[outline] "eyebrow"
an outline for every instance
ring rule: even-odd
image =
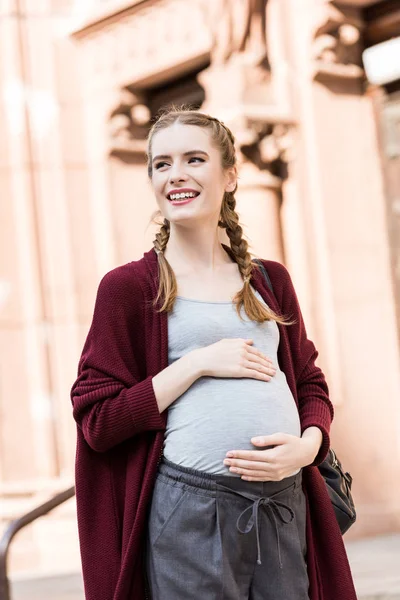
[[[209,158],[209,157],[208,153],[202,150],[192,150],[184,153],[183,156],[188,156],[201,154]],[[172,157],[169,155],[156,155],[158,156],[154,157],[152,162],[154,163],[159,160],[164,159],[162,160],[169,159]]]

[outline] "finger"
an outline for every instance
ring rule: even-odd
[[[255,369],[249,366],[243,365],[244,369],[243,373],[244,373],[243,377],[256,379],[269,382],[272,378],[272,375],[267,374],[265,371]],[[248,365],[253,364],[255,363],[248,363]]]
[[[273,361],[267,356],[261,352],[261,351],[256,348],[248,346],[246,349],[249,354],[254,355],[264,360],[270,365],[274,365]]]
[[[268,450],[262,451],[262,453],[257,450],[234,450],[226,453],[226,460],[230,460],[235,459],[245,460],[257,463],[263,462],[272,462],[269,459]]]
[[[241,480],[245,481],[260,482],[272,481],[272,480],[268,478],[254,477],[249,477],[243,476],[242,475]]]
[[[268,474],[264,473],[264,475],[260,474],[257,475],[244,473],[240,475],[242,480],[255,481],[281,481],[286,478],[290,476],[290,473],[285,473],[279,472],[281,473],[272,473]]]
[[[251,443],[256,446],[262,446],[279,445],[284,444],[288,442],[288,434],[282,433],[276,433],[266,436],[258,436],[251,438]]]
[[[271,376],[274,376],[276,373],[276,368],[271,365],[271,363],[269,363],[261,359],[258,358],[260,357],[255,357],[255,355],[250,355],[246,358],[251,368],[253,368],[257,370],[262,370]]]
[[[272,477],[272,475],[267,473],[264,471],[259,471],[251,469],[244,469],[233,467],[232,466],[229,470],[233,473],[239,475],[243,478],[244,477],[259,478],[262,480],[267,480],[267,479]]]
[[[267,470],[270,466],[268,462],[262,461],[255,461],[235,459],[225,459],[224,462],[225,465],[237,468],[254,470],[263,471]]]
[[[242,475],[241,478],[244,481],[262,482],[273,481],[280,481],[280,479],[277,479],[272,477],[266,476],[262,476],[258,477]]]
[[[243,366],[247,369],[268,375],[271,378],[274,374],[271,370],[271,369],[267,367],[256,362],[252,362],[247,360],[243,362]]]

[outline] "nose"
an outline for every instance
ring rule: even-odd
[[[174,184],[178,182],[183,182],[188,180],[187,176],[184,171],[183,167],[178,161],[171,166],[169,173],[169,180],[170,184]]]

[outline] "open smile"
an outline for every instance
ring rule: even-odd
[[[197,190],[185,189],[177,189],[173,190],[167,194],[167,198],[173,205],[182,204],[186,204],[190,202],[200,194]]]

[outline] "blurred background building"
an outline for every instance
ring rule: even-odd
[[[116,265],[139,258],[151,245],[155,227],[148,222],[156,206],[147,179],[144,151],[148,126],[161,107],[187,102],[225,120],[237,137],[240,165],[238,209],[254,254],[285,263],[293,277],[310,337],[316,342],[336,410],[331,442],[352,476],[359,519],[347,536],[356,539],[400,530],[400,37],[400,3],[393,0],[94,0],[0,0],[0,526],[73,483],[75,432],[69,396],[81,349],[90,324],[97,286],[102,276]],[[10,565],[12,573],[80,570],[74,504],[72,500],[19,534],[13,545]]]

